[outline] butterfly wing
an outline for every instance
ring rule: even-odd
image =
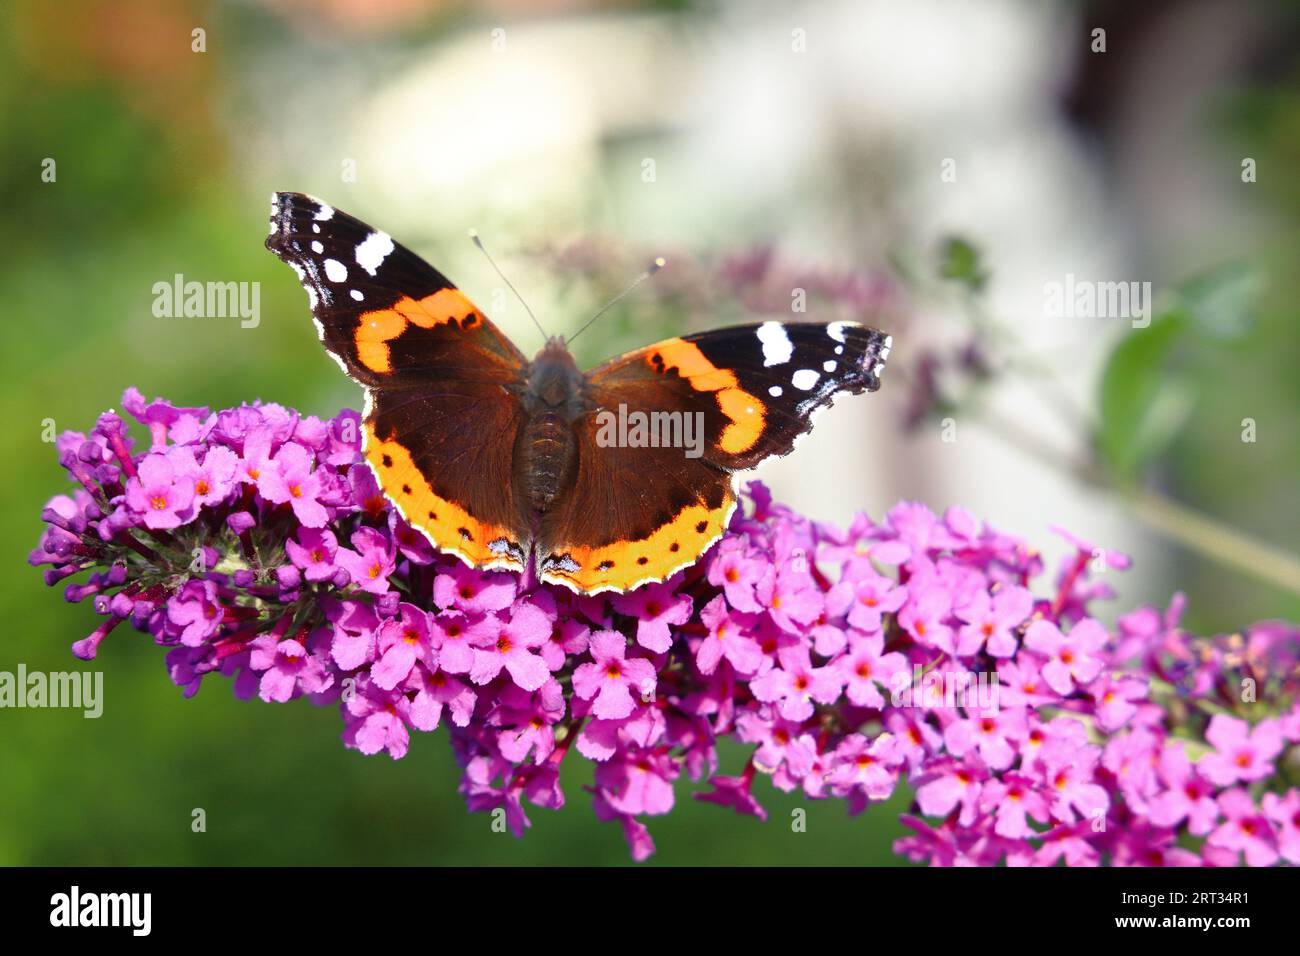
[[[525,415],[517,396],[525,359],[512,343],[443,275],[386,234],[302,193],[274,194],[267,247],[295,270],[306,290],[321,341],[349,375],[367,390],[362,449],[382,488],[410,523],[424,532],[436,546],[476,566],[523,570],[528,548],[527,530],[513,501],[511,475],[514,441]]]
[[[856,323],[839,322],[827,324],[771,322],[717,330],[669,340],[624,355],[588,373],[588,396],[595,409],[578,427],[578,460],[575,484],[544,519],[537,544],[539,577],[583,591],[625,590],[666,577],[697,560],[721,535],[736,503],[732,474],[791,451],[797,439],[811,429],[813,414],[840,394],[875,391],[892,343],[889,335]],[[656,436],[655,415],[684,438],[699,436],[696,448],[629,447],[628,435],[601,434],[612,418],[631,423],[640,412]]]

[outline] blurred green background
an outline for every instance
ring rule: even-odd
[[[979,307],[1020,334],[1084,406],[1095,409],[1099,380],[1124,329],[1115,325],[1048,326],[1039,317],[1042,284],[1068,271],[1179,288],[1196,275],[1247,275],[1224,304],[1232,330],[1189,334],[1138,372],[1191,390],[1189,406],[1141,450],[1142,468],[1106,481],[1143,484],[1292,554],[1300,537],[1298,252],[1300,128],[1296,18],[1289,5],[1241,3],[691,3],[442,3],[435,0],[270,0],[235,3],[17,0],[0,12],[0,306],[3,310],[4,561],[12,576],[0,590],[0,670],[74,670],[68,647],[96,624],[90,607],[67,605],[24,562],[39,533],[39,509],[64,481],[42,427],[83,430],[130,385],[187,404],[221,407],[260,397],[325,416],[360,399],[317,345],[298,282],[262,245],[271,190],[307,190],[394,234],[456,278],[528,352],[536,335],[463,236],[473,225],[552,331],[571,330],[651,254],[706,264],[770,243],[793,262],[874,277],[892,290],[867,316],[896,332],[898,373],[879,398],[838,409],[798,454],[765,475],[781,497],[819,516],[843,521],[860,506],[878,514],[900,496],[968,507],[1050,550],[1049,522],[1139,556],[1115,609],[1189,592],[1191,628],[1222,632],[1262,617],[1300,617],[1297,594],[1172,543],[1131,520],[1122,495],[1078,485],[1067,468],[1043,474],[975,420],[955,451],[940,444],[936,425],[902,433],[920,355],[963,341],[967,320],[933,267],[943,236],[960,232],[980,249],[991,276]],[[491,832],[490,817],[465,813],[444,733],[418,736],[403,762],[343,750],[334,710],[239,702],[215,679],[189,702],[166,679],[161,650],[120,630],[102,648],[106,709],[98,721],[57,710],[0,710],[0,864],[627,864],[622,833],[590,815],[585,761],[568,761],[565,812],[535,811],[525,840]],[[759,784],[768,824],[691,800],[683,780],[675,813],[649,822],[661,864],[890,864],[906,794],[851,820],[840,803],[798,800]],[[701,266],[702,300],[665,282],[583,336],[586,360],[738,314]],[[188,279],[260,282],[261,325],[243,330],[236,319],[155,319],[152,286],[179,273]],[[1072,434],[1012,381],[996,400],[1057,446],[1095,456],[1095,426]],[[1202,311],[1221,281],[1172,300]],[[1239,420],[1257,419],[1259,442],[1242,445]],[[1107,29],[1107,52],[1089,54],[1089,30]],[[940,161],[958,157],[958,183],[941,183]],[[600,270],[582,268],[583,248],[610,258]],[[790,832],[794,807],[808,809],[807,833]],[[1254,158],[1259,181],[1241,184],[1240,161]],[[207,811],[207,833],[190,832],[192,809]],[[726,748],[723,771],[738,771],[744,757]],[[1190,62],[1197,81],[1176,80]]]

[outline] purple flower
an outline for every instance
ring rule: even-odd
[[[262,475],[266,471],[270,463],[273,438],[273,431],[269,426],[257,425],[248,429],[244,436],[242,454],[237,469],[237,477],[242,482],[258,486]]]
[[[1097,677],[1104,665],[1100,652],[1107,642],[1107,634],[1098,622],[1087,618],[1075,625],[1066,636],[1057,626],[1046,620],[1036,620],[1027,628],[1024,645],[1047,659],[1042,672],[1050,687],[1059,694],[1070,694],[1076,683],[1087,684]]]
[[[1147,685],[1144,680],[1132,677],[1125,677],[1117,679],[1104,675],[1090,686],[1089,691],[1094,700],[1098,726],[1102,729],[1109,732],[1119,729],[1137,714],[1138,710],[1135,702],[1145,700],[1147,695]]]
[[[1213,783],[1219,786],[1230,786],[1238,782],[1250,782],[1268,777],[1273,771],[1273,761],[1282,749],[1282,738],[1278,721],[1264,720],[1252,730],[1245,721],[1218,713],[1211,720],[1205,735],[1207,740],[1216,750],[1204,756],[1198,763],[1199,770]]]
[[[988,767],[997,770],[1007,769],[1016,757],[1014,744],[1028,736],[1028,723],[1025,710],[1010,708],[1001,708],[991,713],[977,714],[956,720],[947,727],[944,733],[944,740],[950,752],[960,757],[975,750]]]
[[[1277,841],[1268,818],[1260,812],[1247,792],[1239,787],[1222,792],[1217,799],[1226,820],[1208,836],[1207,843],[1235,854],[1239,852],[1244,854],[1248,864],[1252,866],[1270,866],[1278,859]]]
[[[651,584],[638,588],[630,593],[614,595],[611,600],[612,607],[620,613],[637,618],[636,639],[641,646],[655,653],[664,653],[672,644],[671,626],[684,624],[691,616],[693,604],[689,596],[674,594],[676,585],[672,581],[659,584]]]
[[[861,631],[871,633],[881,631],[885,614],[892,614],[898,611],[906,601],[908,593],[905,587],[898,586],[896,582],[877,573],[868,566],[866,572],[852,581],[852,598],[848,613],[848,624]]]
[[[980,766],[950,760],[935,765],[923,776],[917,780],[916,795],[918,807],[926,816],[945,817],[958,807],[962,808],[958,818],[962,826],[969,826],[975,819],[978,811],[983,781],[987,775]]]
[[[1262,798],[1261,805],[1266,817],[1276,825],[1278,850],[1281,856],[1293,864],[1300,864],[1300,791],[1292,788],[1283,796],[1267,791]]]
[[[890,687],[898,674],[907,672],[907,659],[900,653],[883,653],[884,639],[882,635],[876,634],[871,636],[851,638],[848,652],[836,660],[835,664],[844,679],[846,697],[854,704],[865,707],[880,708],[886,704],[876,685]]]
[[[890,734],[882,734],[871,740],[861,734],[850,734],[834,752],[835,767],[828,776],[837,793],[844,794],[857,789],[869,800],[883,800],[889,797],[897,780],[897,773],[890,768],[898,763],[895,742]]]
[[[492,615],[474,621],[458,611],[443,611],[430,620],[431,643],[437,648],[441,668],[451,674],[468,674],[474,665],[475,646],[496,639],[500,632],[500,620]]]
[[[448,572],[436,576],[433,589],[433,600],[440,608],[455,608],[470,614],[478,614],[504,610],[515,600],[516,585],[511,576],[497,572],[484,572],[469,568],[462,564],[456,564]]]
[[[740,674],[751,674],[758,670],[765,658],[758,643],[744,633],[744,626],[740,617],[728,611],[724,596],[718,595],[700,613],[701,622],[708,628],[708,635],[700,641],[695,658],[697,666],[704,675],[712,674],[724,657]]]
[[[286,541],[285,548],[294,566],[302,570],[307,581],[316,583],[332,580],[338,569],[333,562],[338,550],[337,540],[333,532],[327,529],[304,528],[297,529],[295,538]]]
[[[138,466],[138,475],[127,482],[125,501],[132,512],[140,517],[145,527],[154,530],[175,528],[191,520],[195,494],[195,479],[189,475],[179,474],[165,455],[153,454],[143,459]]]
[[[645,814],[655,815],[669,812],[675,803],[672,782],[680,772],[677,765],[666,753],[645,750],[631,749],[615,759],[598,764],[595,773],[596,783],[604,800],[614,809],[630,816]]]
[[[993,829],[997,835],[1011,839],[1022,839],[1036,834],[1027,821],[1032,819],[1044,824],[1048,819],[1048,806],[1046,800],[1035,788],[1030,780],[1019,774],[1010,773],[986,783],[981,798],[981,809],[986,812],[992,812],[997,819]]]
[[[574,691],[580,699],[593,701],[591,711],[596,717],[604,719],[619,719],[630,715],[634,707],[633,694],[644,697],[654,692],[655,684],[654,666],[644,658],[626,658],[627,645],[625,637],[617,631],[604,630],[591,633],[588,651],[593,660],[579,665],[573,675]]]
[[[252,669],[263,671],[259,691],[261,699],[268,702],[285,702],[292,698],[299,689],[307,693],[317,693],[327,689],[334,680],[318,659],[309,653],[302,643],[294,639],[280,640],[274,635],[267,635],[253,642]]]
[[[751,789],[753,776],[752,771],[742,776],[712,776],[708,782],[713,789],[708,792],[698,792],[693,795],[695,799],[721,806],[730,807],[739,813],[756,817],[764,822],[767,818],[767,813],[754,796]]]
[[[167,456],[177,476],[192,478],[194,489],[194,506],[203,507],[224,501],[235,485],[234,475],[238,464],[238,457],[234,451],[223,446],[215,446],[208,449],[201,464],[196,461],[194,448],[188,446],[179,446],[169,449]]]
[[[417,691],[411,703],[410,718],[412,725],[421,730],[428,732],[436,729],[440,722],[444,709],[449,711],[454,725],[460,727],[468,726],[475,709],[478,698],[473,688],[441,668],[431,671],[416,668]]]
[[[259,492],[267,500],[277,504],[289,503],[296,517],[306,528],[322,528],[328,520],[328,513],[318,500],[321,490],[321,478],[313,471],[311,453],[301,445],[292,442],[282,445],[269,466],[261,468],[257,482]]]
[[[1068,754],[1058,753],[1048,756],[1045,776],[1050,792],[1054,794],[1051,807],[1052,816],[1066,823],[1074,822],[1076,815],[1092,822],[1101,819],[1110,803],[1105,789],[1095,782],[1095,766],[1100,753],[1095,747],[1071,748]]]
[[[470,679],[477,684],[483,684],[493,679],[504,668],[517,686],[527,691],[536,690],[548,680],[550,674],[543,657],[535,652],[549,640],[551,633],[551,620],[544,611],[532,604],[522,602],[517,604],[509,621],[500,625],[495,635],[485,633],[474,648]]]
[[[744,741],[758,744],[751,761],[757,768],[769,773],[785,771],[788,779],[797,780],[807,775],[816,757],[816,745],[812,735],[803,730],[801,722],[789,721],[779,717],[773,720],[751,712],[742,715],[738,720],[739,737]]]
[[[709,567],[708,576],[709,583],[722,588],[729,605],[742,612],[757,612],[763,609],[755,595],[755,588],[769,566],[748,556],[743,538],[722,541]]]
[[[368,755],[386,751],[394,760],[404,757],[409,747],[409,731],[407,727],[410,711],[410,703],[405,695],[386,693],[367,683],[363,683],[346,699],[345,712],[348,718],[344,734],[345,743]]]
[[[1034,602],[1029,591],[1021,587],[1012,586],[1000,589],[991,595],[985,590],[978,591],[971,601],[956,609],[955,616],[966,624],[959,631],[956,647],[958,655],[969,656],[986,647],[990,655],[999,658],[1010,658],[1015,652],[1018,644],[1012,631],[1029,616]]]
[[[212,581],[189,580],[185,583],[176,594],[167,600],[167,618],[179,637],[181,643],[188,647],[198,647],[218,632],[223,622],[224,611],[217,597],[216,584]]]
[[[827,667],[813,667],[807,647],[800,645],[784,647],[778,653],[779,666],[769,670],[750,684],[754,696],[760,701],[778,703],[781,716],[789,720],[801,721],[811,717],[814,711],[813,701],[829,705],[838,697],[842,686],[842,679],[834,669]]]
[[[380,657],[370,671],[375,685],[384,690],[391,690],[407,679],[418,660],[431,671],[437,669],[437,651],[431,646],[428,614],[414,605],[404,602],[398,606],[398,616],[385,621],[380,625],[376,634],[377,649]]]
[[[364,591],[377,594],[387,591],[389,587],[388,578],[395,569],[394,548],[384,534],[372,528],[362,527],[353,534],[351,540],[354,550],[338,548],[335,560],[338,566],[347,571],[352,583]]]
[[[1204,835],[1210,832],[1219,818],[1219,808],[1213,797],[1213,788],[1195,769],[1181,744],[1168,741],[1160,755],[1158,772],[1160,781],[1167,788],[1150,801],[1149,816],[1152,822],[1161,827],[1174,827],[1187,820],[1189,832],[1195,835]]]
[[[951,598],[941,587],[933,584],[911,588],[907,602],[898,614],[898,623],[910,633],[919,644],[953,653],[952,628],[944,623],[951,610]]]

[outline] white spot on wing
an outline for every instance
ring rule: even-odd
[[[851,324],[843,321],[831,322],[827,327],[827,333],[829,337],[838,342],[845,343],[845,329]]]
[[[327,277],[331,282],[340,283],[346,280],[348,274],[347,269],[342,263],[335,259],[328,258],[323,261],[324,269]]]
[[[350,291],[350,295],[354,300],[359,301],[363,301],[363,294],[359,290],[353,289]]]
[[[794,373],[791,379],[791,383],[794,387],[803,391],[810,391],[817,383],[820,376],[815,370],[809,369],[800,369]]]
[[[828,360],[823,363],[823,370],[828,373],[834,372],[838,364],[833,360]]]
[[[761,342],[764,359],[764,367],[783,364],[789,361],[793,352],[793,346],[782,323],[775,321],[767,321],[758,327],[757,336]]]
[[[334,208],[322,203],[313,218],[318,221],[326,221],[332,218],[335,212]]]
[[[775,397],[780,397],[783,393],[783,388],[778,385],[773,385],[768,390],[770,396]]]
[[[355,257],[358,264],[372,276],[376,276],[376,270],[383,261],[394,249],[394,243],[390,236],[380,230],[371,233],[356,246]]]
[[[312,251],[318,254],[323,253],[323,245],[319,240],[314,240],[311,244]]]

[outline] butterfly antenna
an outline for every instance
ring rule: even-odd
[[[645,271],[634,280],[621,292],[610,300],[595,313],[586,323],[565,340],[566,346],[573,342],[576,338],[601,316],[643,282],[650,278],[666,264],[666,260],[659,256]]]
[[[476,247],[482,252],[501,279],[520,302],[545,340],[549,337],[531,309],[514,286],[502,272],[484,246],[476,230],[470,228],[469,236]]]

